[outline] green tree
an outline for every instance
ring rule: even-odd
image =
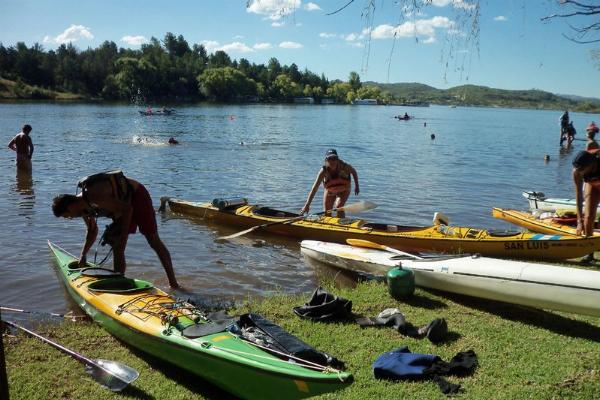
[[[301,87],[295,82],[286,74],[281,74],[277,76],[272,86],[272,91],[271,91],[275,98],[284,100],[289,101],[298,96],[302,93]]]
[[[236,97],[248,95],[256,95],[257,91],[257,85],[255,81],[247,77],[239,71],[231,67],[225,67],[221,68],[210,68],[205,70],[197,79],[201,93],[210,98],[213,98],[219,101],[227,101]]]
[[[359,74],[356,72],[352,71],[349,75],[348,82],[350,85],[353,91],[358,91],[361,87],[362,85]]]

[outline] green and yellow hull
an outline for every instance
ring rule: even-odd
[[[132,283],[133,290],[111,291],[94,290],[94,287],[102,287],[102,280],[111,279],[85,276],[77,266],[77,259],[56,245],[49,244],[64,283],[71,297],[86,313],[113,335],[129,345],[195,374],[226,391],[244,399],[300,399],[340,389],[352,383],[352,374],[331,369],[319,369],[304,365],[300,362],[290,362],[277,357],[241,339],[228,331],[224,331],[192,339],[181,333],[185,328],[197,324],[208,324],[206,320],[197,318],[198,314],[185,307],[173,308],[174,299],[161,290],[144,281],[116,278]]]

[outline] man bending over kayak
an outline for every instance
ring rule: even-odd
[[[79,181],[78,185],[82,192],[76,195],[62,194],[54,198],[52,207],[55,217],[74,218],[79,217],[83,218],[87,228],[85,241],[79,261],[81,267],[86,267],[86,255],[96,239],[98,231],[96,217],[107,217],[112,219],[113,223],[107,227],[103,240],[112,246],[114,253],[114,271],[124,274],[126,269],[125,250],[129,234],[135,233],[138,227],[150,246],[156,253],[166,273],[171,287],[175,288],[179,287],[175,276],[169,251],[158,236],[155,213],[150,196],[144,185],[130,178],[126,178],[121,171],[110,171],[89,176]]]
[[[354,179],[355,187],[355,195],[359,195],[359,184],[357,172],[351,165],[339,159],[336,149],[331,149],[326,152],[324,165],[322,166],[312,187],[306,202],[300,213],[304,214],[309,212],[310,206],[320,184],[323,183],[324,189],[323,206],[325,211],[329,211],[335,208],[342,207],[346,202],[350,194],[351,188],[351,175]],[[338,211],[336,215],[340,218],[344,218],[346,214],[342,211]]]

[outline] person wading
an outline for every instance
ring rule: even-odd
[[[600,148],[600,147],[596,141],[595,140],[595,136],[597,132],[598,134],[599,129],[597,125],[593,121],[587,126],[586,130],[587,138],[588,141],[586,145],[586,150],[591,150]]]
[[[159,237],[152,200],[144,185],[130,178],[125,177],[121,171],[110,171],[89,176],[79,181],[78,186],[82,190],[78,195],[62,194],[54,198],[52,209],[55,217],[74,218],[81,217],[86,224],[87,230],[84,244],[81,253],[79,263],[82,268],[86,266],[86,255],[96,239],[98,231],[96,217],[107,217],[112,219],[113,223],[108,226],[102,240],[112,246],[114,253],[114,271],[124,274],[126,269],[125,250],[129,234],[135,233],[138,227],[150,246],[156,253],[165,270],[171,287],[175,288],[179,287],[175,276],[169,251]]]
[[[355,169],[349,164],[339,159],[336,149],[331,149],[326,152],[324,164],[318,173],[305,204],[300,211],[301,215],[309,212],[311,204],[320,184],[323,183],[324,189],[323,206],[325,211],[329,211],[335,208],[342,207],[346,202],[350,194],[351,188],[351,177],[353,177],[355,186],[355,195],[359,195],[359,184],[358,175]],[[338,211],[336,215],[340,218],[344,218],[346,214],[342,211]]]
[[[22,131],[18,134],[9,142],[8,147],[12,150],[16,152],[16,165],[18,170],[25,172],[32,172],[32,166],[31,160],[34,149],[34,146],[29,135],[33,128],[27,124],[23,126]]]

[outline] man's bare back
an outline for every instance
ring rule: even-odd
[[[24,125],[22,131],[18,134],[9,142],[8,147],[17,153],[16,163],[18,169],[26,170],[31,172],[31,160],[34,149],[32,141],[29,135],[32,129],[30,125]]]

